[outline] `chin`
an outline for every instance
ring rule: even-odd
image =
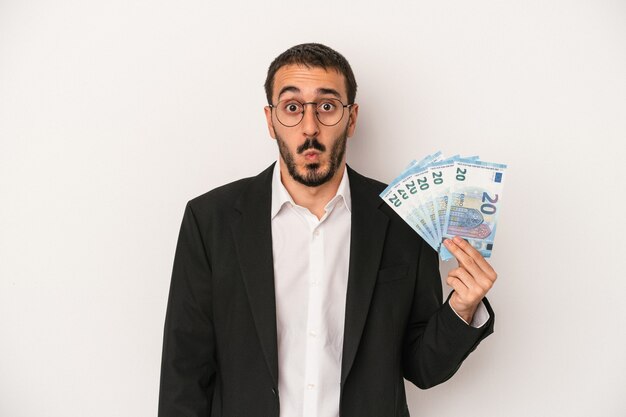
[[[304,169],[307,170],[317,170],[320,168],[322,164],[318,163],[305,163],[304,165]]]
[[[322,175],[326,174],[330,168],[328,164],[315,162],[313,163],[304,163],[299,170],[300,174],[305,176],[309,174]]]

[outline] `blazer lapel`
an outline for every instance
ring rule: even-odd
[[[272,243],[271,230],[271,183],[274,164],[252,179],[249,187],[242,193],[235,206],[236,211],[231,225],[239,262],[255,325],[266,361],[276,388],[278,380],[277,335]]]
[[[388,221],[388,217],[378,208],[383,202],[367,179],[348,167],[352,203],[351,238],[348,282],[345,317],[345,323],[341,372],[341,385],[345,382],[354,361],[366,320],[381,258]]]

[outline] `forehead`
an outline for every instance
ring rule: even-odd
[[[287,65],[282,67],[275,73],[273,91],[273,96],[276,100],[281,91],[288,87],[295,87],[300,91],[298,95],[305,97],[314,97],[318,95],[320,90],[335,90],[340,94],[340,99],[345,100],[347,96],[345,77],[334,68],[325,69],[320,67],[308,67],[301,65]]]

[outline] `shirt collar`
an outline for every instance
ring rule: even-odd
[[[296,207],[296,204],[293,200],[281,181],[279,160],[274,164],[272,183],[272,195],[271,218],[272,219],[276,216],[285,203],[289,203]],[[347,169],[344,165],[344,172],[336,194],[327,204],[325,207],[326,211],[340,200],[344,203],[345,207],[351,212],[351,195],[347,170]]]

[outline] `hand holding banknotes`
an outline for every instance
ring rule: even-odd
[[[439,150],[418,161],[411,162],[389,185],[379,196],[440,255],[442,260],[457,259],[459,267],[450,271],[446,281],[455,291],[451,294],[450,305],[454,311],[469,324],[481,301],[492,286],[497,275],[485,258],[490,257],[493,249],[498,217],[501,209],[503,184],[506,165],[479,160],[478,156],[461,157],[457,155],[445,159]]]
[[[458,315],[462,317],[467,323],[471,322],[474,314],[479,304],[493,285],[497,277],[497,273],[479,252],[466,241],[457,236],[452,239],[448,239],[444,240],[444,244],[449,252],[457,259],[459,267],[450,271],[446,280],[447,284],[451,286],[454,290],[449,301],[450,305]]]

